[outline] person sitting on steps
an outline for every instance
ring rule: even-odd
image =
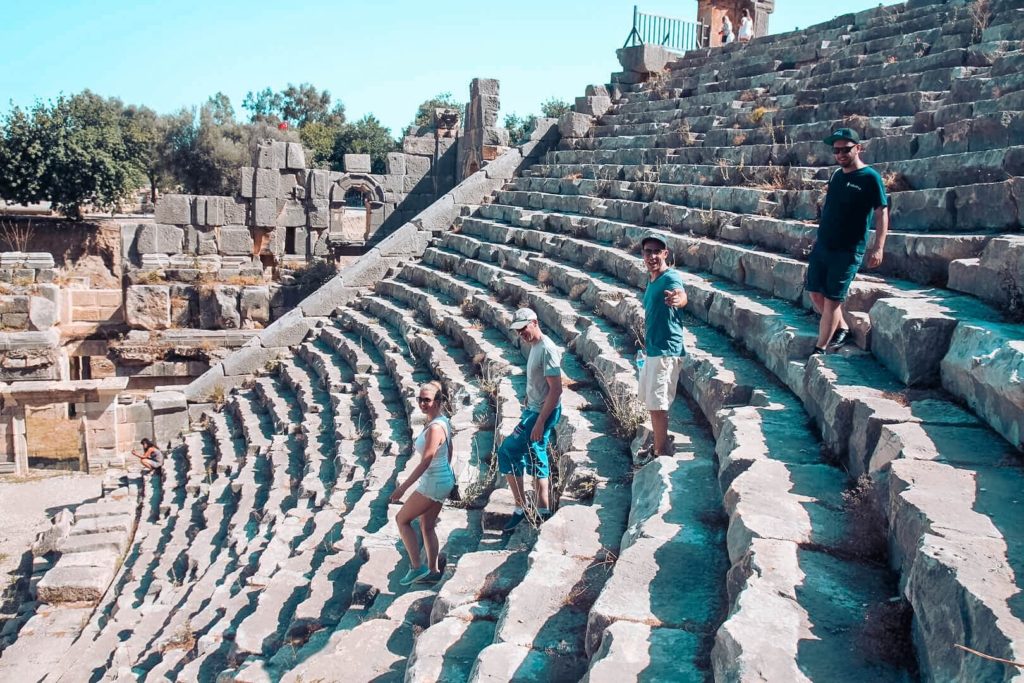
[[[415,483],[417,488],[404,503],[396,516],[396,523],[409,560],[410,569],[400,581],[400,585],[407,586],[416,583],[436,583],[442,576],[438,565],[439,543],[436,532],[436,524],[444,502],[455,486],[455,477],[451,465],[451,422],[442,414],[443,402],[443,390],[440,382],[432,381],[421,385],[417,400],[419,408],[426,416],[427,423],[414,442],[415,452],[420,455],[420,461],[405,481],[396,487],[389,500],[396,504]],[[419,538],[411,523],[418,517],[427,559],[425,567],[421,562]]]
[[[139,459],[144,468],[143,474],[150,474],[161,471],[165,457],[161,450],[148,438],[143,438],[140,442],[143,449],[142,455],[133,449],[130,453]]]
[[[878,172],[868,166],[860,159],[861,139],[856,131],[841,127],[824,140],[832,149],[840,168],[833,173],[828,183],[826,196],[814,246],[808,258],[805,287],[817,312],[821,314],[818,337],[812,355],[825,354],[828,348],[838,349],[848,340],[849,330],[843,318],[842,305],[864,257],[872,214],[874,218],[875,236],[872,247],[866,254],[868,268],[878,267],[882,262],[889,221],[888,202],[883,180]]]

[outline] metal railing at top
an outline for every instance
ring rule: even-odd
[[[634,8],[632,29],[623,47],[641,44],[650,44],[659,45],[676,52],[682,52],[701,47],[707,42],[706,27],[701,23],[672,17],[642,13],[635,4]]]

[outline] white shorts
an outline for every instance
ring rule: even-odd
[[[675,397],[680,373],[683,365],[683,356],[657,356],[647,358],[639,373],[639,395],[648,410],[667,411]]]

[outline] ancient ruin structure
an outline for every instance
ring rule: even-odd
[[[698,20],[701,24],[710,29],[707,36],[709,46],[720,46],[724,43],[719,33],[724,15],[729,17],[734,29],[734,34],[738,30],[743,10],[747,10],[752,18],[754,27],[754,37],[760,37],[768,35],[769,29],[769,19],[775,8],[775,0],[698,0]]]
[[[257,147],[252,166],[240,168],[238,190],[232,197],[165,194],[157,204],[153,221],[122,221],[119,274],[124,274],[125,286],[114,288],[89,281],[54,283],[57,271],[51,253],[0,253],[0,283],[8,283],[0,301],[0,381],[13,383],[10,390],[0,389],[4,402],[0,420],[0,472],[24,472],[30,457],[62,466],[96,470],[110,463],[124,465],[124,446],[163,429],[148,403],[138,400],[156,389],[173,389],[187,383],[297,305],[303,294],[291,273],[318,260],[353,260],[448,192],[458,181],[507,149],[509,132],[496,126],[499,103],[497,81],[480,78],[472,82],[465,132],[460,111],[438,109],[431,124],[404,136],[401,152],[388,153],[386,174],[373,174],[369,154],[345,154],[343,173],[307,167],[306,153],[299,143],[269,141]],[[65,435],[58,446],[51,437],[55,429]],[[97,405],[96,390],[106,397]]]
[[[588,680],[855,681],[997,681],[1017,679],[1024,652],[1021,594],[1024,542],[1021,518],[1024,346],[1021,321],[1024,21],[1021,0],[990,0],[980,22],[977,5],[959,0],[910,0],[752,42],[673,55],[646,44],[619,52],[625,70],[586,90],[573,111],[482,166],[188,386],[154,395],[169,456],[163,478],[111,475],[104,498],[59,517],[35,547],[32,595],[0,655],[3,680],[470,681]],[[867,138],[865,156],[890,185],[893,227],[881,269],[858,276],[847,309],[857,345],[809,359],[818,326],[802,284],[824,187],[835,163],[822,138],[841,125]],[[494,475],[494,448],[515,426],[524,393],[523,349],[508,323],[519,305],[531,305],[564,354],[564,413],[554,450],[558,510],[549,521],[501,535],[513,498]],[[403,588],[398,581],[407,568],[388,497],[411,469],[417,384],[435,377],[453,398],[456,467],[464,502],[444,507],[437,530],[446,562],[441,583]],[[670,421],[675,457],[635,460],[648,435],[632,361],[642,329],[640,238],[651,229],[666,239],[687,285],[687,355]]]

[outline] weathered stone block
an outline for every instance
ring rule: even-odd
[[[870,310],[871,328],[871,347],[873,354],[907,386],[933,386],[940,380],[939,366],[948,349],[957,322],[941,305],[920,299],[906,299],[886,298],[877,302]]]
[[[577,97],[575,103],[575,108],[576,112],[597,117],[603,116],[612,107],[611,97],[605,96],[595,96]]]
[[[240,169],[239,174],[239,195],[244,198],[255,198],[255,183],[256,171],[253,167],[245,166]]]
[[[227,225],[220,228],[218,232],[219,253],[226,255],[234,255],[239,256],[252,255],[254,246],[251,231],[245,225],[229,226]]]
[[[408,155],[433,156],[436,148],[436,143],[433,135],[425,136],[410,136],[403,137],[402,151]]]
[[[324,199],[308,201],[308,209],[307,213],[308,223],[308,227],[312,229],[324,229],[330,227],[330,205],[328,200]]]
[[[324,200],[329,199],[329,189],[331,184],[329,171],[324,170],[314,169],[309,174],[309,187],[308,198],[312,200]]]
[[[165,285],[134,285],[127,288],[125,295],[125,302],[126,318],[129,325],[137,329],[155,330],[168,328],[170,324],[170,287]]]
[[[163,196],[157,201],[155,209],[155,222],[160,223],[178,225],[190,224],[192,211],[190,197],[187,195],[179,195],[169,194]]]
[[[56,604],[67,602],[96,602],[102,597],[114,575],[114,564],[107,566],[62,566],[59,562],[58,565],[50,569],[40,582],[37,588],[38,599],[43,603]]]
[[[223,225],[242,224],[246,224],[248,207],[251,201],[238,197],[224,197],[222,202],[223,212]]]
[[[392,175],[406,175],[406,155],[402,153],[387,153],[386,166],[387,174]]]
[[[343,161],[345,172],[350,173],[370,173],[371,169],[371,159],[369,154],[344,154]]]
[[[431,165],[431,159],[428,157],[410,156],[406,156],[405,166],[407,176],[417,179],[422,177],[430,171]]]
[[[295,170],[306,169],[306,164],[304,151],[300,143],[289,142],[287,143],[285,168]]]
[[[40,331],[49,329],[59,322],[59,311],[57,305],[49,299],[38,296],[32,296],[30,298],[28,315],[31,329]]]
[[[201,326],[206,329],[238,329],[240,325],[240,318],[238,307],[239,288],[234,286],[213,286],[200,293],[200,318]]]
[[[184,230],[174,225],[166,225],[157,223],[144,225],[137,234],[136,249],[140,255],[149,254],[181,254],[184,235]]]
[[[280,193],[281,181],[281,176],[280,172],[274,169],[259,168],[255,172],[254,198],[277,198]]]
[[[277,200],[272,198],[258,198],[254,200],[254,212],[253,221],[255,226],[273,228],[276,224],[278,211],[277,206]]]
[[[642,74],[655,73],[663,71],[670,60],[674,58],[673,54],[661,46],[646,44],[622,48],[616,51],[617,58],[625,71]]]
[[[295,200],[287,200],[279,210],[277,218],[276,226],[280,228],[285,227],[305,227],[307,223],[306,209],[302,203]]]
[[[559,119],[559,130],[562,136],[566,138],[581,138],[586,136],[594,121],[593,117],[588,115],[574,112],[568,112]]]
[[[241,291],[239,308],[243,324],[248,321],[266,325],[270,319],[270,296],[268,287],[261,286],[246,287]]]

